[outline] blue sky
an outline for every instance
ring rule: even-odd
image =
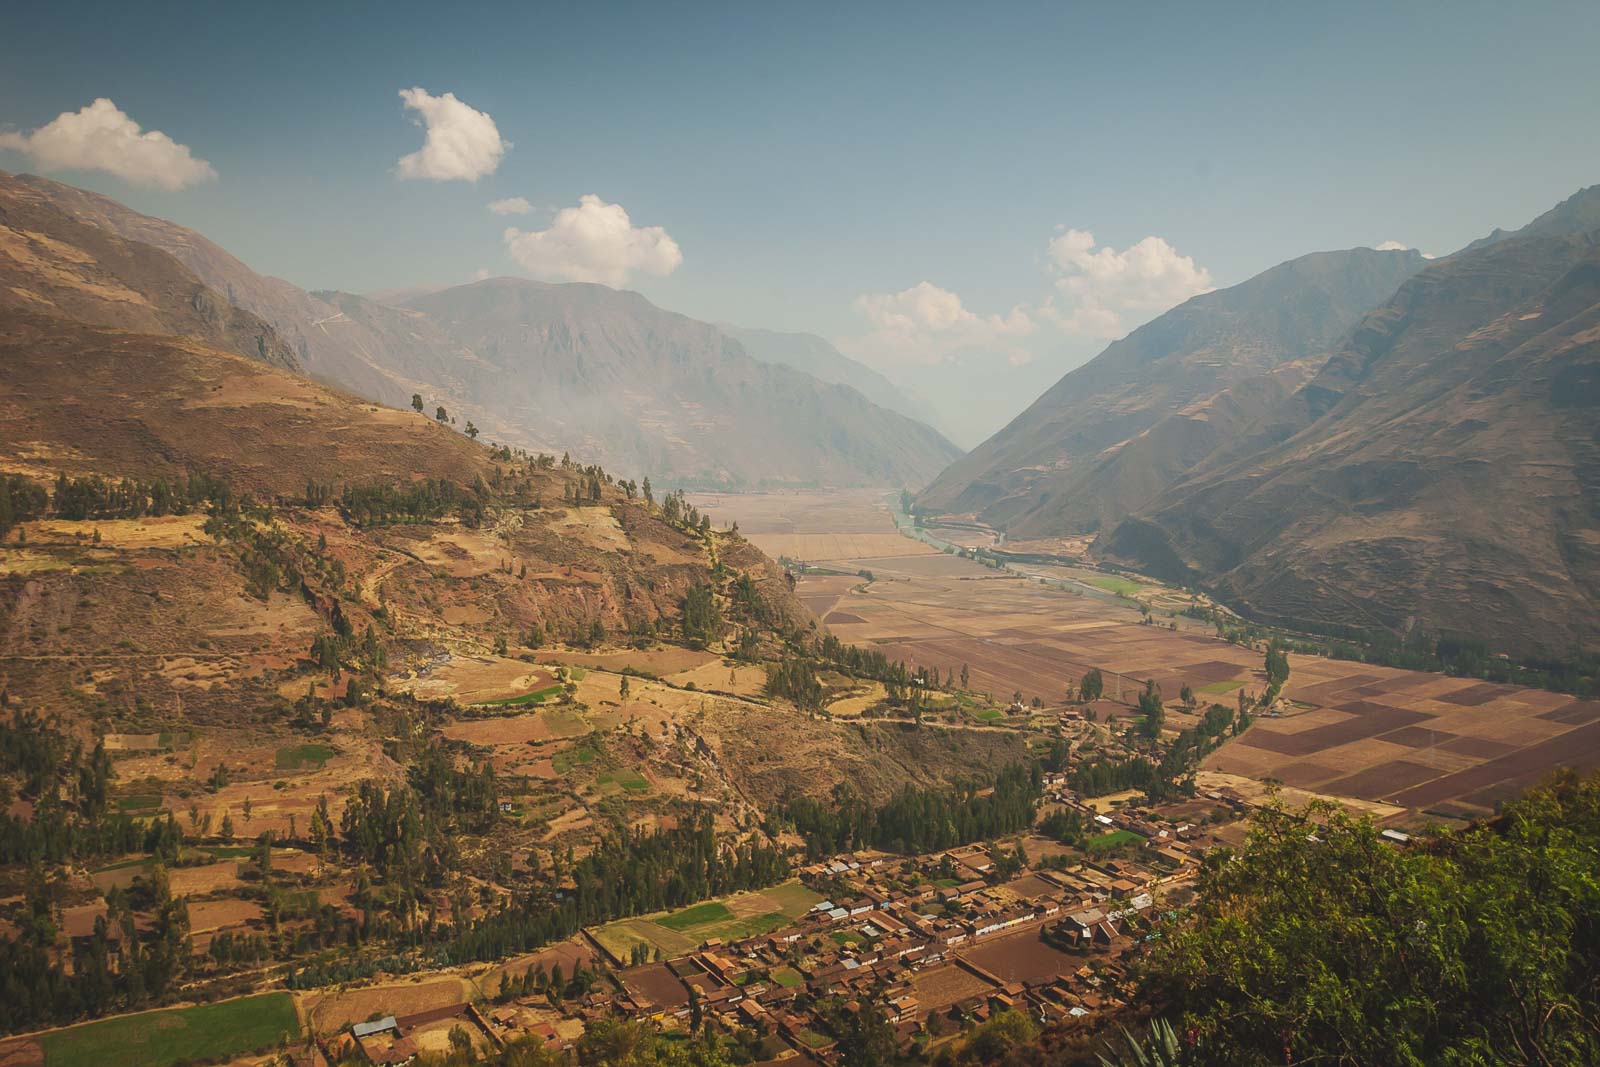
[[[0,126],[24,134],[104,96],[146,130],[160,130],[212,165],[217,177],[172,192],[81,169],[50,173],[203,231],[258,269],[312,288],[375,289],[529,271],[509,255],[502,230],[540,231],[588,193],[624,208],[635,227],[661,227],[682,252],[671,274],[628,273],[626,283],[666,307],[709,320],[820,333],[907,380],[937,383],[955,354],[1017,410],[1060,373],[1197,284],[1229,285],[1301,252],[1391,241],[1445,253],[1497,225],[1516,226],[1600,176],[1600,4],[771,5],[52,5],[15,6],[0,45]],[[488,114],[509,147],[494,172],[472,181],[404,180],[395,167],[424,137],[397,94],[415,85]],[[1108,299],[1113,325],[1071,332],[1045,314],[1068,273],[1094,282],[1101,267],[1128,283]],[[1122,253],[1155,235],[1180,268],[1143,299]],[[921,298],[892,302],[921,283],[959,300],[959,327],[942,335]],[[1063,268],[1049,244],[1064,228],[1092,232],[1094,259]],[[524,216],[493,216],[486,203],[520,195],[537,208]],[[0,149],[0,168],[42,170],[23,152]],[[1029,333],[1004,321],[1021,307]]]

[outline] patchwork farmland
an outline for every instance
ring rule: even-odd
[[[718,523],[732,521],[759,547],[847,574],[803,575],[796,591],[841,639],[944,673],[969,669],[972,688],[1054,704],[1091,667],[1105,672],[1107,698],[1130,704],[1145,680],[1153,680],[1171,702],[1186,683],[1204,700],[1233,704],[1241,690],[1252,697],[1266,689],[1261,652],[1222,641],[1202,622],[1164,613],[1160,606],[1176,602],[1175,591],[1052,564],[1001,572],[897,534],[899,547],[891,550],[879,537],[864,541],[877,555],[799,555],[806,546],[836,554],[850,539],[894,531],[883,497],[861,492],[697,497]],[[1306,656],[1294,656],[1285,713],[1267,716],[1208,758],[1208,770],[1278,783],[1311,793],[1379,802],[1416,812],[1465,815],[1488,810],[1560,766],[1600,766],[1600,701],[1579,701],[1558,693]],[[1155,625],[1144,625],[1135,589],[1151,591]]]

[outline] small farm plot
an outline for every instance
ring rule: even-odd
[[[45,1067],[103,1067],[109,1063],[125,1067],[165,1067],[182,1062],[226,1061],[242,1054],[273,1048],[285,1034],[291,1041],[300,1035],[300,1023],[290,994],[279,992],[204,1005],[127,1015],[44,1034],[38,1039],[45,1055]]]
[[[409,675],[391,679],[390,685],[398,691],[411,693],[422,699],[454,698],[459,704],[512,707],[538,703],[559,693],[559,685],[551,671],[536,667],[524,661],[500,656],[483,655],[479,656],[453,656]]]
[[[636,945],[644,944],[652,956],[658,950],[667,958],[689,952],[711,938],[731,941],[764,934],[785,926],[802,916],[822,898],[794,880],[765,890],[740,893],[675,911],[610,923],[591,932],[608,953],[618,960],[628,961]]]
[[[1083,962],[1042,941],[1036,931],[1005,937],[994,937],[982,940],[960,956],[986,972],[1008,982],[1024,982],[1069,973],[1081,966]]]

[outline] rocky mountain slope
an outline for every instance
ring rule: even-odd
[[[295,354],[265,321],[227,302],[173,256],[156,247],[91,224],[54,196],[53,183],[38,183],[0,172],[0,312],[45,314],[88,323],[185,336],[282,368],[296,368]]]
[[[712,326],[659,310],[637,294],[584,285],[552,286],[506,279],[426,293],[395,306],[340,292],[308,293],[283,280],[262,276],[201,235],[169,222],[144,216],[102,196],[25,174],[0,178],[0,190],[121,238],[122,246],[146,245],[174,256],[220,297],[213,302],[245,309],[271,324],[309,374],[388,405],[407,405],[414,392],[423,394],[431,410],[443,405],[461,426],[469,418],[492,438],[519,446],[581,453],[619,470],[663,481],[721,485],[810,484],[921,486],[959,453],[935,431],[874,404],[850,386],[831,384],[791,368],[762,364]],[[107,314],[92,321],[125,328],[191,334],[183,325]]]
[[[623,470],[649,472],[659,480],[705,484],[921,485],[957,452],[930,428],[876,406],[848,386],[826,384],[789,367],[758,362],[717,328],[655,307],[639,294],[586,284],[555,285],[502,277],[415,297],[387,319],[389,352],[432,350],[420,341],[423,329],[438,329],[453,347],[451,390],[464,411],[479,413],[491,437],[549,448],[570,448]],[[352,306],[353,297],[329,296],[354,319],[376,323],[382,313]]]
[[[1326,349],[1425,262],[1417,252],[1354,250],[1308,255],[1273,268],[1237,286],[1195,297],[1137,330],[1061,380],[1004,429],[942,473],[918,499],[930,511],[976,515],[1022,539],[1087,533],[1105,528],[1150,499],[1263,408],[1297,386],[1307,372],[1293,365]]]
[[[1600,235],[1513,237],[1477,246],[1436,264],[1403,285],[1392,301],[1365,318],[1308,382],[1103,540],[1105,554],[1173,579],[1206,582],[1252,615],[1320,627],[1402,630],[1411,625],[1482,637],[1509,651],[1558,655],[1592,645],[1600,631]]]

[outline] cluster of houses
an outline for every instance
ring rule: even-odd
[[[720,1026],[772,1036],[772,1049],[830,1064],[833,1042],[817,1014],[818,1004],[832,999],[877,1005],[906,1048],[925,1045],[1002,1010],[1023,1010],[1046,1024],[1090,1016],[1117,1002],[1128,960],[1136,954],[1157,899],[1194,874],[1199,836],[1192,827],[1114,816],[1107,823],[1144,839],[1134,858],[1029,865],[997,875],[996,860],[983,846],[912,858],[859,852],[800,869],[801,879],[826,897],[801,919],[771,934],[732,943],[708,942],[693,954],[618,971],[614,1010],[674,1027]]]
[[[1078,854],[1034,836],[991,848],[979,845],[914,858],[861,851],[800,868],[800,879],[824,898],[797,920],[769,934],[727,943],[711,938],[689,954],[630,967],[617,960],[607,979],[580,999],[552,1006],[545,997],[515,999],[464,1019],[494,1045],[528,1033],[555,1049],[569,1049],[587,1022],[614,1015],[652,1020],[670,1030],[707,1027],[758,1035],[764,1058],[797,1067],[838,1062],[824,1014],[840,1003],[849,1011],[869,1003],[882,1013],[905,1049],[924,1049],[1004,1010],[1024,1011],[1045,1025],[1085,1019],[1120,1004],[1128,962],[1137,956],[1154,916],[1185,889],[1210,838],[1194,825],[1147,814],[1097,812],[1070,795],[1061,781],[1047,782],[1047,799],[1077,808],[1089,824],[1127,843],[1110,854]],[[370,1063],[396,1064],[413,1049],[403,1020],[384,1031],[350,1036]]]

